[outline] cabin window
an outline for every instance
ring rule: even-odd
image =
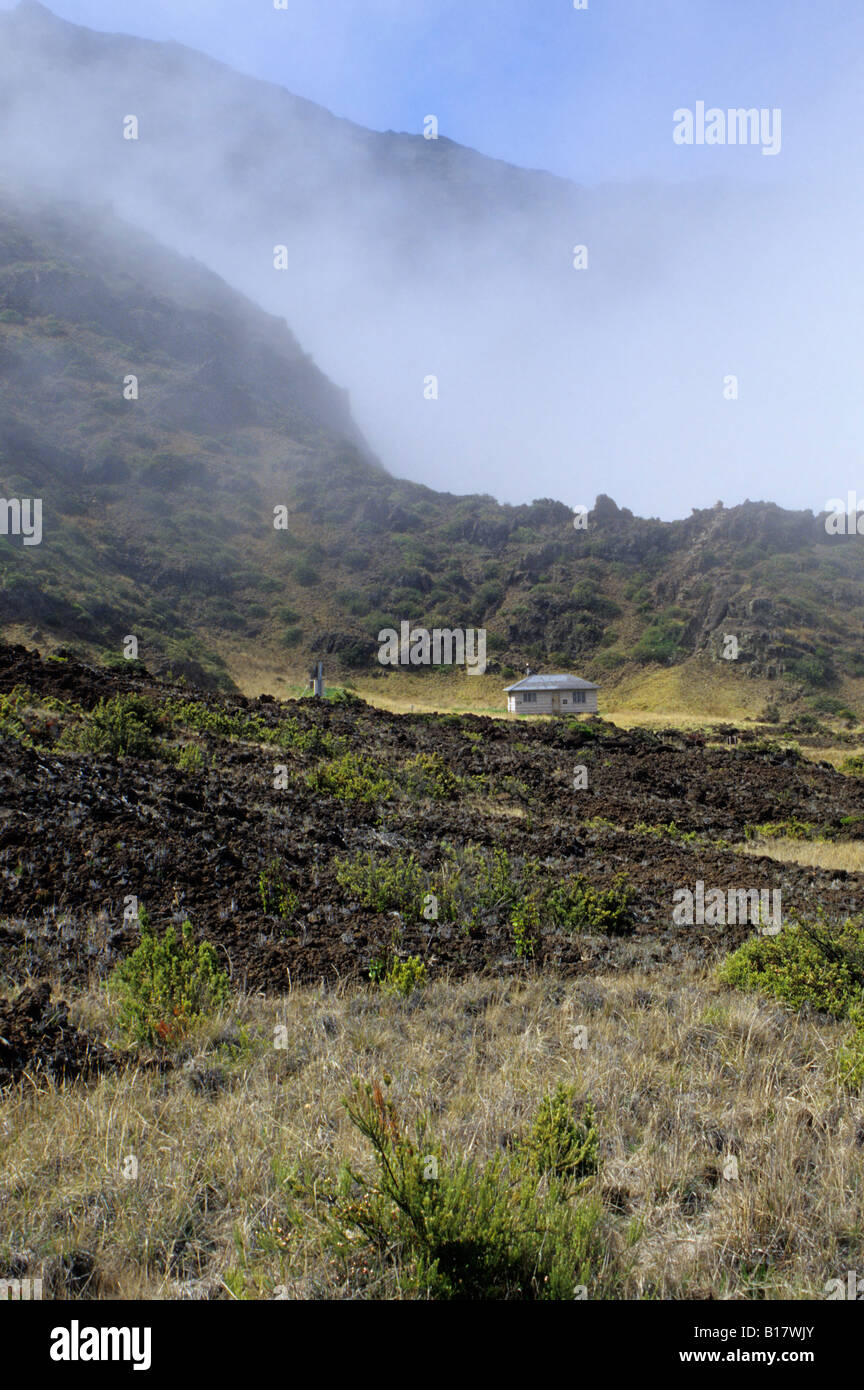
[[[536,692],[524,692],[522,695],[522,699],[524,703],[536,703],[537,695],[536,697]]]
[[[583,704],[586,702],[586,692],[580,691],[575,693],[573,697],[574,703]]]

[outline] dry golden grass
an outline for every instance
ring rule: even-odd
[[[356,1078],[392,1077],[391,1094],[405,1117],[426,1109],[446,1152],[488,1156],[528,1125],[544,1092],[564,1080],[595,1101],[603,1163],[595,1188],[604,1198],[608,1257],[619,1262],[625,1298],[819,1298],[826,1281],[864,1264],[862,1102],[837,1090],[835,1062],[842,1026],[789,1015],[774,1004],[719,989],[693,968],[673,972],[564,981],[552,977],[431,983],[406,1002],[362,987],[335,993],[301,988],[280,999],[246,998],[199,1036],[184,1065],[164,1073],[133,1068],[90,1084],[37,1090],[25,1082],[6,1096],[0,1110],[0,1261],[27,1250],[32,1276],[82,1252],[93,1259],[94,1276],[81,1297],[229,1297],[400,1298],[398,1272],[370,1250],[345,1264],[325,1238],[328,1192],[344,1162],[369,1171],[371,1157],[340,1104]],[[78,1016],[94,1027],[105,1021],[103,996],[96,992],[82,1000]],[[278,1024],[287,1028],[287,1050],[272,1046]],[[122,1176],[128,1155],[138,1159],[137,1179]],[[574,1029],[587,1027],[586,1050],[576,1048]]]
[[[861,747],[853,747],[839,742],[834,744],[811,746],[804,745],[800,746],[800,752],[807,759],[814,762],[829,762],[836,770],[842,770],[842,764],[851,756],[856,755],[860,756],[864,751]]]
[[[737,846],[738,851],[757,856],[763,855],[785,863],[791,863],[828,870],[843,870],[856,873],[864,873],[864,841],[811,841],[787,837],[761,837]]]

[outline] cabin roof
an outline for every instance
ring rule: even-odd
[[[566,673],[559,674],[531,675],[516,683],[505,688],[506,693],[513,691],[568,690],[580,690],[599,689],[600,687],[596,684]]]

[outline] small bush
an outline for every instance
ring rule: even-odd
[[[669,615],[662,615],[648,626],[632,650],[632,655],[637,661],[646,662],[654,661],[665,664],[673,662],[682,654],[682,642],[686,626],[684,622]]]
[[[276,915],[286,921],[296,913],[299,903],[298,895],[285,877],[278,860],[273,860],[259,873],[258,888],[262,909],[265,915]]]
[[[172,700],[166,703],[166,713],[171,721],[181,727],[189,728],[201,733],[210,733],[220,737],[235,738],[259,742],[271,740],[272,734],[263,720],[256,716],[249,716],[245,712],[227,710],[215,705],[211,706],[202,701],[190,700]]]
[[[550,887],[551,869],[534,859],[515,860],[499,847],[492,850],[470,843],[457,849],[442,844],[443,856],[435,871],[424,870],[414,855],[396,854],[375,856],[368,852],[336,864],[338,884],[364,906],[378,911],[396,910],[416,918],[422,914],[426,894],[434,895],[438,921],[460,923],[467,931],[486,922],[509,921],[518,955],[523,958],[531,956],[542,920],[567,929],[587,929],[618,936],[632,930],[634,890],[622,873],[604,891],[593,888],[582,875],[565,875]]]
[[[514,907],[511,921],[515,954],[518,959],[528,959],[533,958],[540,927],[540,915],[537,901],[533,898],[526,898]]]
[[[540,1187],[518,1162],[511,1165],[499,1154],[485,1163],[459,1155],[448,1159],[428,1137],[425,1119],[418,1121],[413,1138],[408,1136],[392,1103],[386,1100],[379,1087],[357,1083],[354,1094],[345,1103],[349,1118],[372,1147],[376,1170],[369,1180],[349,1170],[345,1179],[359,1189],[359,1195],[342,1194],[333,1223],[338,1248],[348,1254],[356,1247],[356,1231],[396,1263],[410,1296],[443,1300],[571,1300],[602,1266],[603,1248],[599,1232],[601,1211],[598,1203],[572,1200],[572,1186],[553,1177]],[[610,1260],[603,1274],[611,1287],[615,1276]]]
[[[772,995],[794,1009],[807,1005],[840,1019],[853,1016],[864,1001],[864,923],[859,919],[849,919],[840,926],[823,921],[792,923],[777,935],[752,937],[725,959],[720,970],[720,980],[731,986]]]
[[[584,1102],[577,1116],[574,1104],[575,1088],[561,1084],[552,1095],[545,1096],[541,1102],[532,1128],[520,1145],[520,1153],[529,1171],[537,1177],[550,1176],[570,1184],[577,1184],[599,1172],[599,1139],[594,1109],[590,1101]]]
[[[427,796],[434,800],[451,800],[458,797],[460,789],[460,779],[446,764],[439,753],[428,754],[420,753],[406,764],[403,770],[407,788],[415,794]]]
[[[74,741],[79,750],[119,757],[124,756],[151,757],[155,751],[154,736],[159,726],[158,715],[146,697],[135,695],[120,695],[109,699],[102,699],[86,718],[84,724],[75,732]]]
[[[777,937],[752,938],[726,959],[720,970],[720,978],[725,983],[741,989],[751,989],[774,996],[792,1008],[808,1006],[851,1024],[851,1031],[837,1053],[837,1073],[840,1084],[857,1093],[864,1084],[864,918],[848,919],[840,926],[825,921],[797,923],[783,930]]]
[[[207,942],[195,944],[192,926],[188,919],[182,925],[179,935],[172,923],[161,938],[154,934],[143,909],[139,914],[142,935],[140,944],[130,956],[115,968],[108,985],[119,1002],[118,1018],[122,1029],[132,1041],[151,1045],[176,1046],[188,1033],[193,1024],[228,1001],[228,976],[219,966],[214,948]]]
[[[0,692],[0,735],[24,741],[29,741],[28,722],[24,713],[36,696],[31,697],[28,691],[23,686],[16,686],[11,692]]]
[[[836,678],[836,674],[832,666],[831,660],[826,655],[805,655],[789,663],[789,671],[807,685],[818,688],[831,684]]]
[[[189,743],[181,746],[176,752],[176,765],[182,771],[192,773],[201,771],[204,764],[204,756],[199,744]]]
[[[378,858],[366,851],[351,860],[342,860],[336,864],[336,877],[339,885],[364,906],[376,911],[396,910],[420,916],[427,877],[413,854],[406,856],[398,855]]]
[[[404,960],[394,959],[381,982],[384,992],[399,995],[406,998],[426,982],[426,965],[417,956],[411,956]]]
[[[788,838],[805,841],[821,838],[816,825],[793,818],[790,820],[764,823],[745,826],[745,840],[751,840],[761,838]]]
[[[391,782],[375,764],[347,751],[342,757],[322,764],[306,777],[307,784],[312,791],[324,792],[341,800],[371,804],[389,798],[394,790]]]
[[[607,889],[599,890],[590,885],[582,875],[578,875],[553,888],[546,899],[545,909],[552,920],[557,925],[569,928],[587,928],[609,935],[623,935],[629,933],[633,926],[632,904],[635,898],[635,892],[624,873],[619,873]]]

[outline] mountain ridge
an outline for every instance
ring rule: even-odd
[[[376,659],[378,631],[401,625],[488,628],[490,675],[497,681],[527,664],[572,667],[606,685],[628,672],[709,662],[725,680],[733,667],[722,658],[724,634],[732,632],[741,645],[735,673],[774,683],[780,699],[840,691],[863,674],[864,574],[858,537],[829,536],[822,517],[761,502],[696,510],[684,521],[644,520],[601,494],[580,530],[571,507],[548,498],[513,507],[481,494],[459,496],[395,478],[369,451],[351,418],[345,394],[322,376],[287,325],[240,296],[211,272],[156,244],[107,213],[55,208],[7,194],[0,204],[0,476],[5,497],[44,497],[44,544],[27,550],[15,537],[0,537],[0,624],[13,635],[118,659],[125,635],[138,634],[142,659],[204,684],[231,685],[255,655],[271,669],[298,672],[323,655],[331,675],[351,680],[384,674]],[[140,399],[124,400],[124,380],[137,374]],[[283,529],[273,527],[276,508],[285,508]]]

